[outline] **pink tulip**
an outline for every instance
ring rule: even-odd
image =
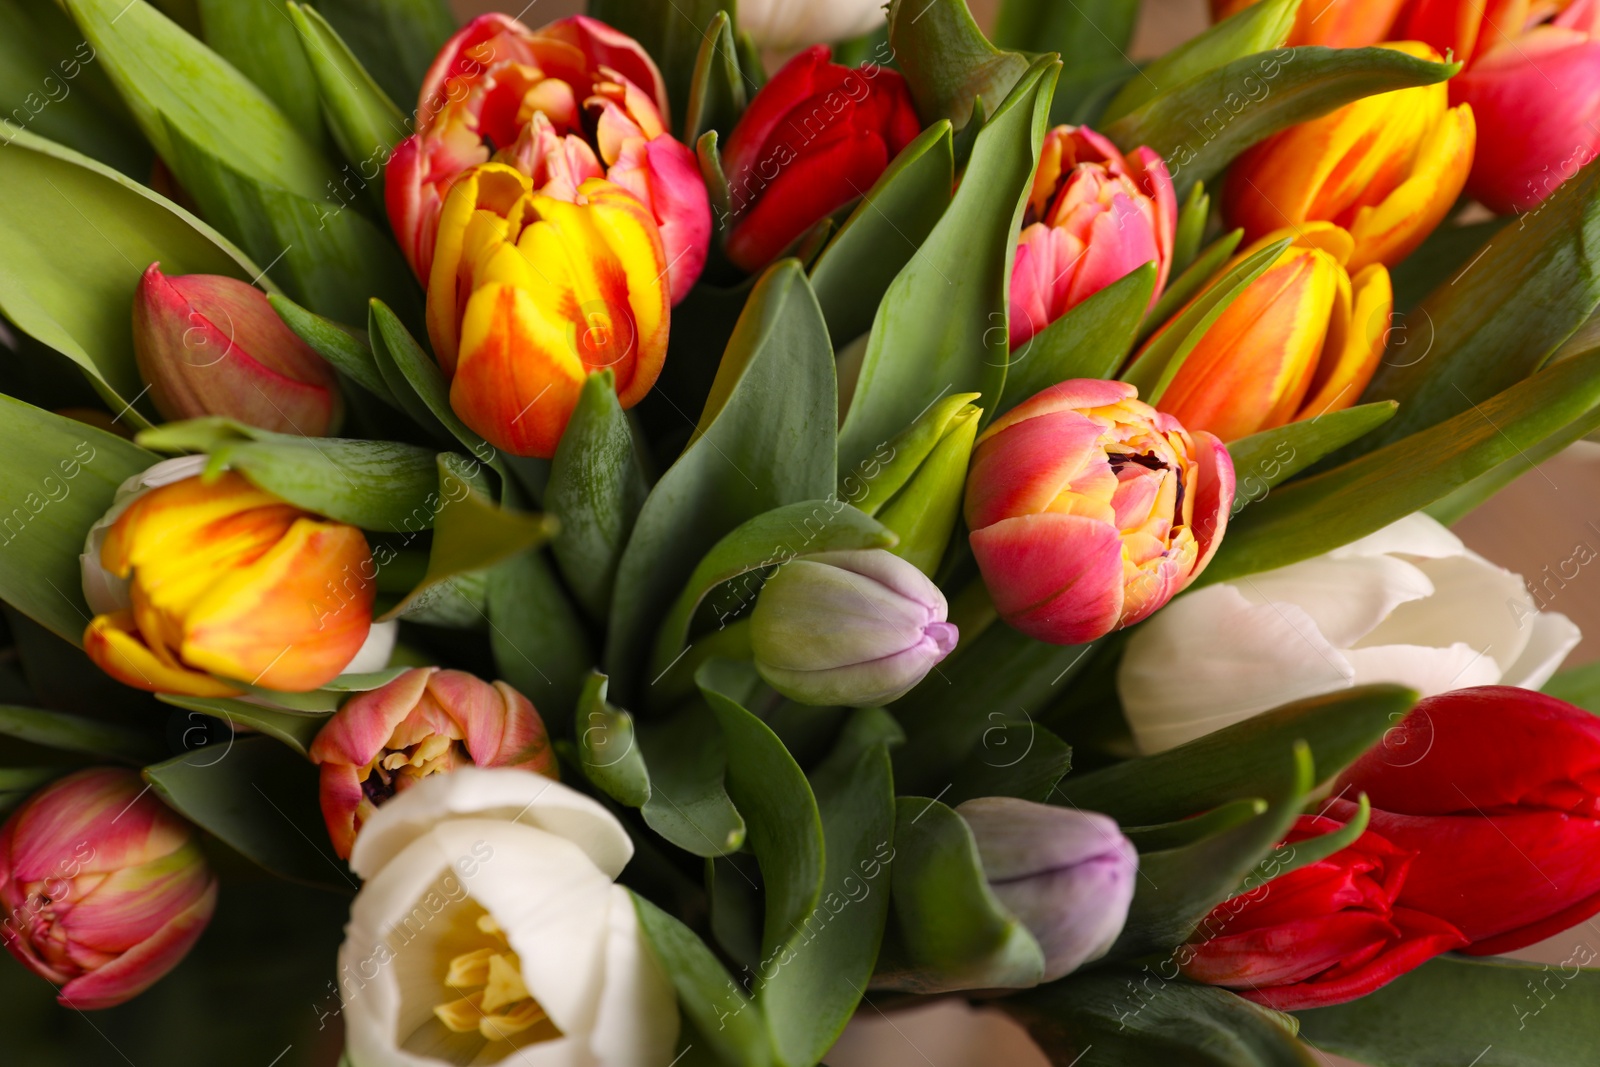
[[[358,831],[384,801],[429,776],[467,766],[520,768],[558,778],[557,764],[542,721],[531,702],[505,682],[487,683],[466,672],[429,667],[409,670],[386,685],[350,698],[319,732],[308,754],[321,767],[320,800],[329,836],[339,856],[348,857]]]
[[[665,85],[654,63],[637,42],[598,20],[575,15],[534,31],[505,14],[487,14],[472,21],[447,42],[428,73],[422,89],[414,134],[395,148],[385,171],[385,196],[392,227],[412,267],[426,285],[431,275],[437,226],[449,188],[471,167],[491,160],[510,164],[532,179],[536,191],[574,203],[583,180],[604,176],[629,190],[650,208],[662,235],[674,303],[685,297],[702,270],[711,234],[710,202],[692,149],[665,132]]]
[[[1085,379],[1058,383],[1003,415],[976,441],[964,505],[971,546],[996,609],[1007,622],[1031,637],[1056,644],[1081,644],[1146,618],[1184,588],[1206,567],[1223,537],[1234,491],[1234,472],[1227,449],[1211,433],[1188,433],[1176,419],[1138,400],[1134,386],[1120,382]]]
[[[1010,344],[1014,350],[1091,295],[1148,262],[1156,261],[1158,274],[1152,303],[1165,285],[1171,266],[1177,207],[1174,187],[1165,163],[1155,151],[1141,145],[1127,158],[1108,139],[1086,127],[1058,126],[1047,135],[1024,220],[1012,273],[1010,299]]]
[[[186,955],[208,923],[215,906],[218,886],[201,852],[192,828],[151,794],[134,771],[94,767],[59,780],[28,799],[0,828],[0,902],[6,910],[0,933],[8,950],[28,968],[58,987],[58,1002],[77,1009],[107,1008],[127,1001],[160,979]]]

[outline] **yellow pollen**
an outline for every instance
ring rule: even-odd
[[[547,1019],[547,1015],[525,986],[518,956],[512,951],[498,924],[486,913],[478,918],[476,925],[492,944],[454,957],[449,962],[444,982],[448,988],[465,990],[482,987],[456,1000],[437,1005],[434,1009],[435,1016],[453,1033],[477,1032],[488,1041],[507,1040]]]

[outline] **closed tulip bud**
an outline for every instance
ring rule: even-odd
[[[133,310],[133,338],[137,363],[157,410],[169,420],[223,415],[265,430],[314,436],[327,435],[342,410],[337,380],[332,368],[281,321],[259,289],[233,278],[209,275],[166,276],[155,262],[144,273],[137,288]]]
[[[957,645],[958,628],[946,621],[947,603],[941,591],[915,566],[882,549],[820,553],[786,563],[764,585],[751,616],[751,642],[756,669],[775,690],[798,702],[811,705],[875,706],[890,703],[910,690]]]
[[[106,528],[91,536],[91,545],[103,535],[97,555],[85,560],[85,592],[97,614],[84,633],[84,650],[101,669],[124,684],[155,692],[212,697],[237,695],[241,683],[288,691],[312,690],[326,684],[350,666],[371,634],[375,571],[364,535],[355,527],[323,519],[257,488],[235,472],[225,472],[211,480],[195,474],[139,493]]]
[[[784,53],[820,41],[841,41],[860,36],[883,26],[885,5],[879,0],[742,0],[737,9],[737,23],[740,30],[749,34],[758,47]]]
[[[1351,406],[1358,400],[1382,358],[1393,302],[1390,276],[1382,264],[1371,264],[1352,276],[1346,266],[1354,247],[1347,232],[1331,223],[1309,222],[1293,230],[1271,233],[1239,254],[1241,258],[1287,235],[1294,238],[1289,247],[1203,330],[1158,404],[1192,430],[1204,430],[1228,441]],[[1168,325],[1141,349],[1140,356],[1164,336]]]
[[[1271,232],[1315,222],[1329,222],[1344,228],[1354,245],[1344,266],[1353,275],[1375,262],[1392,267],[1414,250],[1445,217],[1460,195],[1473,162],[1475,139],[1474,110],[1469,106],[1449,107],[1449,85],[1440,83],[1366,97],[1319,118],[1291,127],[1248,150],[1230,169],[1224,189],[1224,214],[1230,224],[1244,228],[1246,240],[1254,241]],[[1414,41],[1383,46],[1438,63],[1442,57],[1431,48]]]
[[[1217,906],[1200,924],[1189,944],[1179,951],[1180,970],[1190,980],[1226,987],[1247,999],[1277,1010],[1288,1011],[1333,1005],[1364,996],[1442,952],[1462,946],[1467,938],[1448,922],[1432,914],[1400,905],[1417,856],[1369,829],[1346,849],[1267,881]],[[1284,844],[1291,845],[1340,830],[1343,823],[1330,817],[1301,815]]]
[[[1206,566],[1222,540],[1235,489],[1232,462],[1222,443],[1208,433],[1190,434],[1176,419],[1139,402],[1134,386],[1116,381],[1071,380],[1046,389],[995,421],[977,441],[964,504],[971,546],[995,607],[1007,622],[1031,637],[1056,644],[1082,644],[1147,617],[1189,584]]]
[[[1034,935],[1046,960],[1042,981],[1054,981],[1105,955],[1123,929],[1135,889],[1138,855],[1132,843],[1122,835],[1116,822],[1105,815],[1004,797],[988,797],[966,801],[954,809],[970,827],[992,892]]]
[[[451,187],[476,165],[492,161],[516,167],[541,195],[577,203],[586,180],[605,177],[638,197],[666,252],[661,268],[675,303],[685,297],[702,271],[712,230],[709,200],[693,151],[665,131],[666,90],[659,70],[638,42],[596,20],[582,16],[567,17],[534,32],[505,14],[487,14],[473,20],[444,45],[424,80],[417,112],[416,132],[396,147],[385,170],[385,196],[391,225],[413,269],[425,283],[431,278],[440,221]]]
[[[1165,286],[1172,262],[1177,213],[1175,190],[1165,163],[1153,149],[1141,146],[1125,157],[1108,139],[1086,127],[1058,126],[1047,134],[1029,200],[1012,272],[1010,295],[1010,344],[1014,350],[1090,296],[1148,262],[1157,263],[1156,296]]]
[[[1387,40],[1406,0],[1304,0],[1297,9],[1295,20],[1286,44],[1290,46],[1319,46],[1341,48],[1367,47]],[[1242,11],[1260,0],[1211,0],[1213,21],[1220,21]]]
[[[542,720],[529,700],[502,680],[491,684],[465,672],[432,667],[411,669],[382,687],[351,697],[319,732],[308,754],[320,767],[320,801],[329,835],[337,854],[347,859],[360,828],[386,800],[431,776],[470,766],[520,768],[558,779],[559,771]]]
[[[611,369],[622,407],[633,407],[655,383],[666,354],[670,313],[666,261],[656,226],[638,200],[619,185],[594,177],[581,184],[575,203],[542,194],[517,169],[487,163],[463,176],[451,191],[440,221],[427,302],[427,322],[435,353],[451,383],[451,406],[467,425],[499,449],[521,456],[552,457],[591,371]]]
[[[135,771],[94,767],[63,778],[32,796],[9,817],[0,833],[0,936],[13,957],[57,987],[59,1003],[83,1011],[123,1004],[156,982],[182,960],[208,924],[216,903],[217,883],[201,852],[192,828],[150,793]]]
[[[1583,922],[1600,911],[1600,720],[1585,710],[1533,691],[1503,685],[1456,690],[1421,701],[1396,728],[1341,776],[1335,788],[1340,797],[1366,791],[1372,804],[1371,828],[1399,846],[1418,853],[1397,902],[1449,921],[1472,943],[1466,952],[1480,956],[1514,951]],[[1354,805],[1342,799],[1329,812],[1337,816]]]
[[[920,122],[904,78],[896,71],[869,63],[854,69],[829,62],[831,50],[818,44],[796,55],[757,93],[728,138],[722,156],[731,196],[732,216],[726,251],[733,262],[752,273],[773,260],[813,225],[867,192],[899,152],[920,133]]]

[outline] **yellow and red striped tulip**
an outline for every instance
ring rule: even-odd
[[[1396,25],[1396,36],[1427,43],[1441,53],[1450,52],[1455,61],[1468,64],[1498,45],[1514,39],[1523,32],[1536,12],[1547,12],[1561,5],[1527,0],[1412,0]]]
[[[1385,41],[1405,5],[1405,0],[1306,0],[1299,7],[1287,42],[1288,46],[1320,46],[1340,48],[1366,47]],[[1212,21],[1220,21],[1240,12],[1260,0],[1211,0]]]
[[[1332,222],[1347,231],[1355,243],[1347,267],[1354,274],[1373,262],[1392,267],[1417,247],[1446,216],[1463,189],[1474,159],[1475,125],[1471,106],[1450,107],[1446,82],[1366,97],[1321,117],[1285,130],[1248,150],[1231,168],[1224,190],[1224,213],[1230,224],[1244,228],[1248,241],[1285,227],[1299,227],[1308,222]],[[1398,42],[1384,46],[1424,59],[1440,61],[1438,53],[1418,42]]]
[[[1295,239],[1279,258],[1224,309],[1193,347],[1157,406],[1193,430],[1206,430],[1226,441],[1351,406],[1358,400],[1382,357],[1392,306],[1392,288],[1387,268],[1374,262],[1352,275],[1346,268],[1353,244],[1347,232],[1329,223],[1312,222],[1297,230],[1271,233],[1239,254],[1241,258],[1288,235]],[[1140,356],[1166,331],[1164,327],[1141,351]]]
[[[471,170],[453,186],[441,216],[428,293],[427,322],[435,353],[451,383],[450,404],[466,424],[498,448],[520,456],[552,457],[589,372],[610,368],[622,407],[632,407],[651,389],[665,360],[671,307],[665,252],[650,212],[623,187],[596,177],[581,183],[574,203],[536,192],[528,178],[510,166],[489,163]]]
[[[129,608],[96,615],[84,634],[85,651],[96,664],[122,683],[149,691],[211,697],[236,695],[241,682],[286,691],[316,690],[341,673],[365,643],[372,624],[373,570],[366,538],[356,527],[324,520],[252,485],[237,473],[225,472],[210,483],[196,475],[152,490],[137,498],[108,528],[99,562],[113,576],[127,580]]]

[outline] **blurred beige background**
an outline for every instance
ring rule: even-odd
[[[1476,552],[1538,584],[1546,566],[1553,572],[1581,544],[1600,555],[1600,445],[1585,444],[1527,473],[1493,501],[1458,524],[1456,531]],[[1048,1067],[1048,1062],[1015,1024],[998,1011],[973,1009],[957,999],[885,1014],[868,1001],[826,1061],[833,1067]],[[1145,0],[1131,53],[1135,60],[1158,55],[1208,26],[1205,0]],[[1574,580],[1546,585],[1545,607],[1569,615],[1583,630],[1586,638],[1567,663],[1574,665],[1600,658],[1600,568],[1580,571]],[[1600,951],[1600,937],[1590,923],[1516,954],[1556,965],[1572,956],[1578,945]],[[583,10],[582,0],[532,0],[519,17],[536,26]],[[462,18],[496,10],[516,13],[521,0],[453,0]],[[979,21],[988,26],[999,0],[968,0]],[[1331,1067],[1342,1067],[1350,1062],[1314,1049],[1318,1061]]]

